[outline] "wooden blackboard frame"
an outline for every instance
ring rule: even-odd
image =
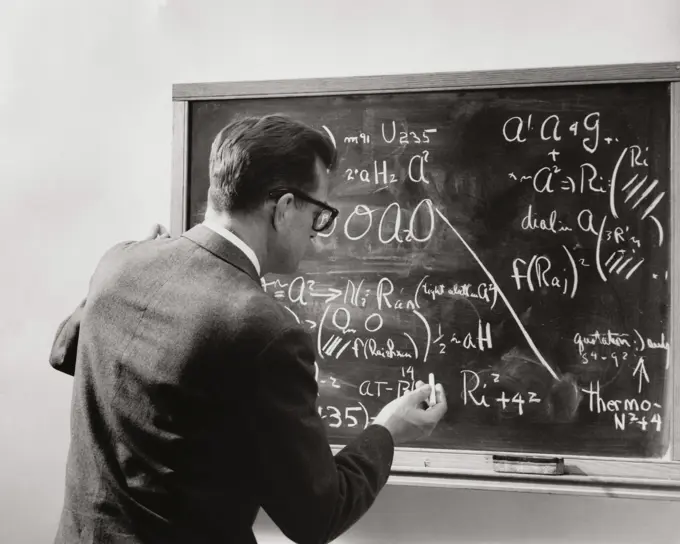
[[[670,143],[671,223],[671,275],[674,280],[680,276],[680,225],[680,197],[676,189],[680,184],[680,62],[666,63],[583,66],[510,70],[301,79],[174,84],[173,89],[173,124],[171,214],[171,233],[177,236],[186,229],[188,196],[189,148],[188,136],[190,103],[195,101],[298,96],[321,96],[378,93],[404,93],[424,91],[461,90],[619,83],[668,82],[670,91],[671,138]],[[680,500],[680,281],[671,281],[670,359],[668,397],[671,419],[669,450],[662,459],[627,459],[575,456],[565,456],[563,476],[522,473],[499,473],[494,470],[493,455],[507,453],[415,448],[397,448],[389,484],[588,495],[669,500]],[[333,445],[335,452],[342,447]]]

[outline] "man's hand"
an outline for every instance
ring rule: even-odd
[[[171,238],[170,234],[167,228],[160,224],[154,224],[151,228],[148,234],[143,240],[152,240],[158,238]]]
[[[427,401],[431,391],[431,386],[418,381],[414,390],[392,401],[384,407],[374,420],[374,424],[382,425],[390,431],[395,445],[416,440],[429,435],[447,411],[447,403],[443,387],[439,383],[435,387],[436,403],[428,408]]]

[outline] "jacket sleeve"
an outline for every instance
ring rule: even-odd
[[[255,364],[257,391],[253,404],[258,475],[258,490],[261,506],[287,537],[300,544],[329,542],[350,528],[370,507],[387,480],[393,459],[394,445],[390,432],[382,426],[370,425],[352,442],[334,456],[329,444],[324,424],[316,409],[318,387],[314,375],[314,352],[310,337],[300,329],[292,329],[281,334],[262,351]]]
[[[61,322],[57,330],[50,354],[49,359],[50,365],[55,369],[66,374],[73,376],[75,371],[80,324],[86,301],[84,298],[73,313]]]
[[[61,322],[57,330],[53,343],[49,358],[50,365],[55,369],[69,375],[74,376],[75,372],[80,325],[82,320],[87,298],[82,300],[73,313]],[[101,259],[97,268],[99,269],[106,265],[107,260],[110,256],[114,255],[117,250],[125,248],[133,243],[127,241],[115,245],[106,252]],[[90,285],[93,283],[91,278]]]

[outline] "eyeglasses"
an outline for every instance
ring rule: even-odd
[[[315,205],[321,209],[315,213],[312,227],[315,232],[322,232],[329,228],[334,220],[339,215],[339,210],[325,203],[311,197],[302,191],[294,188],[284,188],[286,187],[273,190],[269,194],[270,198],[278,199],[284,195],[289,193],[302,200]]]

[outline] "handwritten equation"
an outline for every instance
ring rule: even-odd
[[[615,431],[662,432],[664,420],[663,400],[651,389],[655,376],[667,370],[669,345],[663,320],[644,331],[626,324],[607,327],[580,323],[568,332],[570,375],[546,356],[536,339],[536,326],[530,326],[532,308],[519,307],[516,300],[586,301],[600,286],[616,284],[616,289],[656,282],[667,290],[668,270],[649,264],[655,252],[669,252],[662,206],[668,198],[668,180],[651,174],[649,146],[616,134],[600,111],[581,111],[576,115],[544,111],[510,116],[497,123],[495,137],[508,154],[533,156],[526,170],[513,165],[504,182],[510,191],[517,186],[528,194],[510,227],[523,242],[509,258],[493,258],[493,251],[477,249],[477,239],[460,216],[447,207],[437,175],[446,159],[446,126],[382,119],[373,133],[365,127],[342,134],[330,126],[323,127],[346,157],[361,157],[360,164],[341,163],[339,184],[367,198],[349,198],[329,232],[318,235],[331,257],[331,274],[308,268],[295,278],[263,279],[262,285],[315,338],[317,381],[320,387],[319,413],[331,428],[365,428],[385,403],[412,390],[417,379],[425,379],[428,371],[446,369],[447,393],[466,409],[489,411],[507,418],[531,417],[532,412],[554,413],[559,402],[568,404],[569,419],[582,412],[608,418]],[[399,269],[390,251],[409,251],[419,255],[434,248],[457,255],[474,269],[474,275],[435,273],[414,265]],[[332,268],[332,256],[338,247],[349,248],[346,253],[384,261],[384,271],[377,265],[369,270]],[[500,330],[511,329],[520,342],[522,355],[498,356],[519,346],[504,347]],[[512,387],[506,385],[518,376],[540,371],[547,381],[532,379]],[[607,317],[609,303],[593,301],[593,309]],[[537,250],[530,243],[537,236],[544,242]]]

